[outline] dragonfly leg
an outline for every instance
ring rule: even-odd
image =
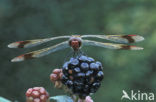
[[[70,51],[65,58],[64,63],[70,59],[70,57],[73,57],[74,52],[72,51]]]
[[[81,50],[77,50],[79,51],[70,51],[65,58],[64,63],[70,59],[71,57],[75,58],[79,57],[78,58],[83,55],[88,56]]]
[[[83,55],[87,56],[87,55],[84,51],[80,50],[79,51],[79,56]]]

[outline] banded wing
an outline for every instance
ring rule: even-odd
[[[118,49],[131,50],[141,50],[144,48],[140,47],[134,46],[124,44],[120,44],[106,43],[99,42],[88,40],[83,40],[83,45],[89,45],[101,47],[112,49]]]
[[[132,43],[139,42],[145,39],[141,36],[137,35],[83,35],[80,37],[85,38],[91,37],[96,38],[94,37],[104,39],[116,42],[121,43]]]
[[[67,41],[62,43],[46,48],[44,48],[40,50],[30,52],[19,56],[14,58],[14,59],[11,60],[11,62],[18,62],[23,61],[29,59],[38,58],[49,54],[53,52],[55,52],[59,50],[65,49],[65,48],[69,47],[68,42],[69,41]]]
[[[14,42],[8,45],[9,48],[28,48],[39,45],[46,42],[58,39],[65,38],[70,38],[70,36],[57,36],[59,37],[55,37],[42,39],[28,40],[22,41]]]

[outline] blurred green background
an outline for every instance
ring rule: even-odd
[[[53,41],[34,48],[28,49],[11,49],[7,48],[7,45],[12,42],[22,40],[42,38],[65,35],[80,34],[80,35],[87,34],[138,34],[144,36],[145,40],[142,42],[133,45],[144,46],[144,51],[134,51],[112,50],[96,47],[88,46],[90,47],[83,47],[82,49],[87,55],[96,59],[103,63],[105,76],[101,87],[98,92],[91,96],[95,102],[121,102],[122,90],[126,90],[129,94],[131,90],[145,92],[152,92],[156,94],[156,61],[155,63],[156,51],[156,1],[154,0],[0,0],[0,95],[11,100],[17,100],[21,102],[24,102],[25,98],[25,93],[28,88],[36,86],[42,86],[47,89],[51,96],[66,94],[60,90],[54,88],[53,84],[50,82],[49,77],[50,74],[54,68],[61,68],[65,58],[72,49],[67,49],[63,51],[59,51],[39,59],[30,60],[18,63],[11,63],[10,59],[16,56],[30,51],[35,50],[49,46],[54,45],[62,40]],[[106,42],[103,40],[95,39],[94,40]],[[141,102],[147,102],[146,100]],[[126,100],[122,100],[125,102]]]

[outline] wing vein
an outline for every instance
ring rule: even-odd
[[[63,38],[70,38],[70,36],[57,36],[59,37],[54,37],[42,39],[40,39],[28,40],[22,41],[14,42],[8,45],[9,48],[28,48],[36,46],[50,41]]]
[[[112,49],[118,49],[131,50],[141,50],[144,48],[140,47],[134,46],[123,44],[119,44],[109,43],[105,43],[99,42],[88,40],[83,40],[83,45],[86,45],[84,46],[89,45],[101,47]]]
[[[141,36],[137,35],[82,35],[82,38],[91,38],[89,37],[94,38],[98,38],[108,40],[115,42],[122,43],[132,43],[139,42],[145,39]]]
[[[65,41],[65,42],[60,43],[56,45],[45,48],[35,51],[30,52],[16,57],[11,60],[11,62],[18,62],[23,61],[29,59],[38,58],[49,54],[57,51],[60,50],[64,49],[69,47],[68,42],[69,41]]]

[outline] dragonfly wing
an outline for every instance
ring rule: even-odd
[[[19,56],[14,58],[14,59],[11,60],[11,62],[18,62],[23,61],[29,59],[38,58],[49,54],[55,52],[59,50],[65,49],[65,48],[69,47],[68,42],[68,41],[52,46],[48,47],[49,48],[44,48],[40,50],[30,52]]]
[[[134,46],[124,44],[120,44],[106,43],[99,42],[88,40],[83,40],[83,45],[89,45],[102,47],[112,49],[118,49],[131,50],[141,50],[144,48],[140,47]]]
[[[122,43],[132,43],[139,42],[145,39],[141,36],[137,35],[84,35],[80,37],[83,37],[81,38],[94,37],[108,40],[115,42]]]
[[[55,37],[42,39],[28,40],[22,41],[14,42],[8,45],[9,48],[28,48],[39,45],[46,42],[58,39],[63,38],[70,38],[70,36],[57,36],[59,37]]]

